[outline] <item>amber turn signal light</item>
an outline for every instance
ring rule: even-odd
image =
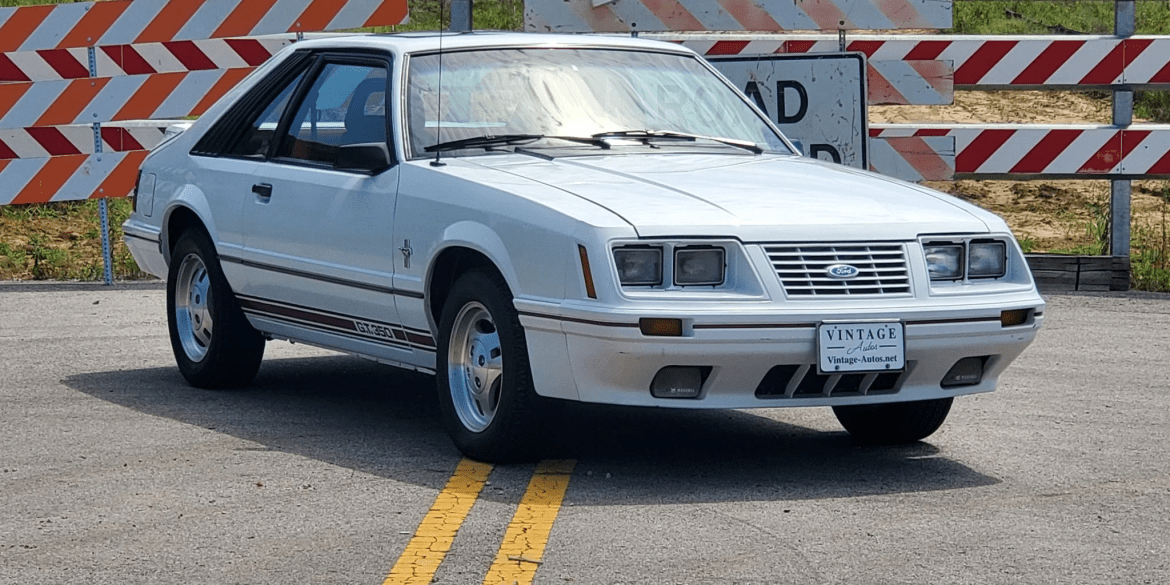
[[[1028,309],[1022,309],[1018,310],[1010,310],[1001,312],[1001,325],[1004,327],[1008,327],[1020,325],[1026,323],[1030,310]]]
[[[596,299],[597,295],[590,266],[586,248],[582,245],[578,245],[579,253],[587,296],[591,299]]]
[[[682,322],[680,319],[660,318],[641,318],[639,321],[639,327],[643,335],[650,336],[682,336]]]

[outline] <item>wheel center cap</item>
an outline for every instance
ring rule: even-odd
[[[488,363],[489,363],[487,350],[479,340],[475,340],[470,343],[469,358],[469,366],[467,369],[469,385],[473,393],[477,395],[481,394],[487,390],[486,386],[489,372]]]

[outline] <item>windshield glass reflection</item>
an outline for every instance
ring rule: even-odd
[[[722,138],[754,144],[765,151],[790,153],[778,136],[740,97],[693,56],[649,52],[596,49],[539,49],[525,48],[443,53],[442,98],[439,102],[439,54],[411,57],[407,101],[410,142],[414,157],[423,157],[428,146],[481,136],[534,135],[587,137],[603,133],[646,130]],[[482,154],[482,149],[464,151],[464,154]]]

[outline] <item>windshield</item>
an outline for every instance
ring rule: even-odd
[[[423,157],[428,146],[476,137],[521,135],[583,137],[634,131],[683,134],[745,142],[766,151],[791,153],[778,135],[728,86],[693,56],[624,50],[524,48],[443,53],[442,60],[442,97],[440,114],[438,53],[410,58],[407,102],[410,139],[413,156]],[[568,146],[572,143],[556,142],[556,146]]]

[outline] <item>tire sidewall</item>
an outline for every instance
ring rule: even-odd
[[[903,444],[912,443],[926,438],[939,429],[949,414],[953,401],[953,397],[937,399],[869,405],[840,406],[832,408],[839,421],[856,440],[863,443],[880,444]]]
[[[191,385],[202,388],[217,388],[241,385],[251,380],[258,368],[263,351],[264,339],[247,322],[236,302],[224,275],[210,238],[203,231],[189,230],[181,235],[172,251],[167,282],[167,321],[172,350],[181,374]],[[209,309],[215,326],[206,353],[200,361],[194,361],[188,356],[182,345],[175,316],[179,273],[184,260],[193,253],[200,259],[207,271],[210,282],[209,295]]]
[[[525,337],[509,291],[501,277],[480,271],[474,271],[461,276],[456,282],[447,298],[441,313],[436,373],[439,401],[445,426],[454,443],[463,453],[480,460],[501,462],[523,460],[532,452],[534,434],[538,425],[534,412],[536,397],[531,378]],[[503,357],[503,376],[500,400],[492,420],[483,431],[473,432],[465,426],[457,413],[451,390],[448,355],[456,317],[466,305],[477,301],[489,312],[495,324]]]

